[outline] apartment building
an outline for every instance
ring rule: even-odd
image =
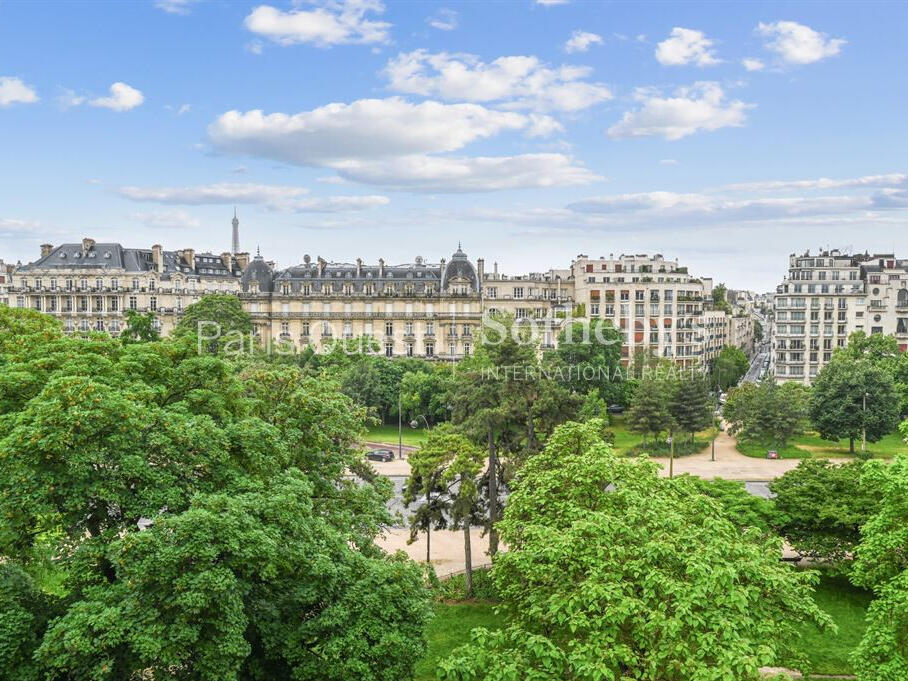
[[[542,349],[547,349],[555,347],[559,332],[572,310],[574,285],[570,269],[551,269],[543,273],[532,273],[521,275],[507,275],[499,273],[497,263],[493,263],[493,272],[484,272],[482,279],[482,301],[484,314],[501,313],[511,315],[517,320],[532,320]]]
[[[410,263],[338,262],[305,256],[301,263],[281,270],[258,254],[252,259],[245,252],[197,253],[190,248],[170,252],[157,245],[147,248],[125,248],[117,243],[99,243],[87,237],[79,243],[42,246],[38,260],[13,270],[7,295],[10,305],[33,308],[60,317],[67,332],[106,331],[116,336],[125,326],[125,311],[154,312],[156,325],[165,336],[178,322],[184,309],[207,293],[236,294],[252,317],[254,333],[263,344],[288,350],[309,347],[320,350],[337,341],[371,337],[386,356],[420,356],[454,361],[472,353],[478,340],[484,316],[498,312],[532,322],[542,348],[554,347],[563,325],[570,319],[607,320],[623,333],[622,357],[626,364],[639,350],[692,367],[711,360],[729,343],[746,345],[747,325],[711,307],[712,279],[691,276],[686,268],[659,255],[621,255],[594,259],[582,254],[566,268],[514,275],[499,273],[497,263],[487,272],[482,257],[472,262],[459,245],[450,258],[431,263],[419,255]],[[239,245],[238,219],[232,221],[233,249]]]
[[[901,351],[908,349],[908,261],[896,259],[894,255],[850,255],[837,250],[825,250],[813,255],[808,251],[801,255],[791,254],[788,275],[777,288],[774,298],[773,357],[773,370],[778,381],[796,380],[809,384],[831,358],[834,350],[845,346],[850,334],[856,331],[890,334],[897,337]]]
[[[484,264],[480,258],[475,267],[459,246],[450,259],[431,264],[418,255],[411,264],[390,265],[380,258],[376,264],[366,264],[359,258],[353,263],[329,262],[319,256],[314,260],[306,255],[301,264],[277,272],[258,254],[242,274],[240,298],[252,317],[255,331],[263,342],[321,349],[338,340],[372,337],[386,356],[420,356],[443,359],[459,359],[473,352],[482,315],[480,285]]]
[[[572,263],[571,269],[574,286],[574,299],[580,311],[589,319],[608,319],[625,335],[622,350],[623,361],[627,362],[638,352],[644,352],[660,357],[672,359],[684,366],[694,366],[709,360],[708,334],[703,327],[705,302],[711,300],[712,278],[694,277],[676,261],[665,260],[662,255],[611,255],[607,257],[593,258],[580,254]],[[716,320],[711,316],[707,323],[715,324]]]
[[[40,257],[32,263],[15,268],[7,295],[10,305],[30,308],[60,317],[67,332],[105,331],[115,335],[125,328],[125,310],[155,313],[155,325],[164,334],[169,333],[177,323],[184,308],[208,293],[239,293],[240,278],[249,258],[245,253],[197,253],[191,248],[166,252],[159,244],[147,249],[124,248],[119,243],[99,243],[88,237],[79,243],[67,243],[55,247],[49,244],[41,245]]]
[[[4,261],[0,258],[0,305],[9,305],[9,295],[8,291],[10,284],[11,286],[12,274],[14,269],[12,265],[4,263]]]

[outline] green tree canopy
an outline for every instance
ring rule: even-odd
[[[758,384],[746,383],[731,390],[723,410],[723,418],[729,425],[729,432],[742,439],[771,447],[784,447],[791,438],[804,432],[807,423],[809,388],[798,383],[788,382],[779,385],[769,376]]]
[[[154,312],[149,312],[144,314],[132,309],[125,311],[126,321],[126,327],[120,335],[120,339],[125,343],[148,342],[155,341],[160,339],[160,332],[154,327],[155,317]]]
[[[251,316],[243,309],[241,302],[237,296],[228,294],[210,294],[204,296],[197,302],[187,307],[173,332],[174,337],[189,336],[198,339],[198,348],[215,354],[227,348],[234,354],[249,350],[249,338],[252,328]]]
[[[831,361],[820,371],[813,384],[809,411],[812,424],[822,438],[835,441],[845,438],[849,439],[851,453],[855,452],[855,440],[861,439],[864,433],[868,442],[876,442],[896,428],[899,422],[900,400],[896,393],[891,375],[881,366],[873,363],[867,356],[859,354],[855,356],[848,352],[837,353]]]
[[[736,385],[749,369],[750,363],[744,351],[734,346],[724,346],[712,366],[713,381],[722,390],[727,390]]]
[[[507,625],[498,631],[474,630],[471,643],[457,650],[439,666],[440,679],[500,681],[507,679],[631,679],[661,681],[668,679],[760,679],[759,667],[798,657],[798,625],[808,620],[826,626],[830,619],[812,602],[811,573],[797,571],[780,562],[781,541],[755,529],[740,530],[716,501],[701,493],[689,478],[661,479],[653,462],[618,457],[598,436],[602,423],[568,423],[555,431],[543,452],[529,460],[519,472],[500,531],[510,550],[497,555],[491,575],[501,598]]]
[[[854,550],[860,539],[860,529],[878,509],[877,493],[862,482],[862,461],[838,464],[822,459],[805,459],[794,469],[770,482],[770,489],[775,495],[774,503],[779,513],[775,523],[779,531],[801,555],[835,561],[844,559]]]
[[[250,362],[235,364],[219,356],[197,355],[194,338],[126,345],[108,337],[70,338],[37,322],[30,313],[0,311],[9,327],[22,329],[21,343],[0,350],[0,579],[0,670],[0,679],[87,679],[109,681],[141,677],[224,680],[371,679],[393,681],[409,676],[424,647],[427,596],[419,567],[410,561],[386,556],[373,541],[382,527],[392,522],[386,504],[392,492],[388,479],[372,477],[358,446],[365,414],[329,380],[305,376],[299,368]]]

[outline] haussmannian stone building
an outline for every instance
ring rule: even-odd
[[[371,337],[384,355],[458,360],[474,351],[485,316],[498,312],[533,322],[542,349],[554,347],[567,320],[607,320],[623,334],[622,359],[627,364],[639,351],[694,367],[715,358],[724,346],[733,342],[752,352],[752,334],[749,340],[727,312],[711,309],[712,279],[690,275],[687,269],[658,255],[626,255],[592,258],[581,254],[566,268],[516,275],[500,274],[496,262],[488,272],[483,257],[472,261],[460,247],[449,257],[431,262],[420,256],[405,264],[363,261],[335,262],[304,256],[301,263],[281,270],[258,254],[253,259],[239,249],[238,219],[233,216],[232,252],[217,254],[186,249],[169,251],[156,244],[149,248],[126,248],[117,243],[99,243],[90,238],[57,246],[42,245],[39,259],[13,269],[5,296],[9,305],[32,308],[60,317],[67,332],[104,331],[116,336],[125,326],[125,310],[155,313],[157,326],[165,336],[177,324],[185,308],[210,292],[237,295],[253,320],[254,336],[267,347],[324,349],[337,341]]]

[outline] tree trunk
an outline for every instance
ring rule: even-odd
[[[495,524],[497,522],[498,510],[498,490],[497,467],[498,462],[496,447],[492,430],[490,429],[488,435],[489,454],[488,471],[489,475],[488,479],[489,505],[489,553],[490,557],[494,557],[497,553],[498,547],[498,534]]]
[[[428,518],[426,529],[426,563],[430,565],[431,529],[431,513],[429,513]],[[427,508],[430,512],[431,507],[429,506],[430,502],[430,494],[426,493],[426,500]]]
[[[471,544],[470,525],[468,521],[465,521],[463,526],[464,534],[465,576],[465,585],[466,595],[468,598],[472,596],[473,587],[472,574],[472,559]]]
[[[850,440],[850,453],[853,454],[855,453],[855,439],[853,436],[849,438]]]

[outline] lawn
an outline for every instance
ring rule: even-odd
[[[784,448],[776,448],[769,445],[738,441],[737,450],[746,455],[758,458],[765,457],[767,450],[775,448],[779,452],[780,458],[789,459],[812,458],[822,458],[831,457],[836,458],[852,456],[849,450],[849,443],[847,439],[836,442],[822,439],[816,432],[810,432],[796,438]],[[875,458],[889,458],[899,453],[908,453],[908,446],[902,438],[900,433],[896,431],[884,437],[876,443],[868,443],[867,452]],[[855,442],[856,452],[860,447],[860,442]]]
[[[853,670],[848,658],[862,637],[865,628],[864,617],[871,598],[868,592],[853,587],[846,578],[824,574],[816,588],[815,597],[817,604],[831,616],[838,628],[838,633],[823,632],[812,625],[803,625],[800,629],[803,647],[816,674],[852,674]],[[435,679],[434,671],[438,661],[446,657],[457,647],[469,641],[470,632],[474,627],[500,628],[504,621],[494,613],[494,604],[484,601],[453,604],[439,603],[435,605],[435,616],[428,630],[428,652],[416,667],[416,681],[430,681]]]
[[[452,604],[440,603],[435,604],[435,616],[428,628],[428,650],[426,655],[416,666],[415,681],[434,681],[437,662],[448,656],[455,648],[468,642],[472,628],[481,627],[496,629],[502,625],[502,619],[495,614],[493,603],[482,601]]]
[[[642,436],[638,433],[633,432],[628,429],[625,422],[625,415],[612,415],[609,428],[614,435],[614,446],[616,451],[621,454],[629,454],[635,449],[642,445]],[[699,452],[710,445],[711,431],[707,430],[695,435],[695,445],[691,448],[688,442],[689,434],[685,433],[676,436],[676,456],[683,456],[690,453]],[[653,450],[652,454],[659,456],[669,456],[669,447],[665,442],[664,433],[656,446],[650,445]],[[677,451],[682,447],[691,451]],[[650,436],[649,442],[652,443],[652,437]]]
[[[396,425],[382,425],[369,427],[367,430],[366,440],[372,442],[398,445],[398,426]],[[420,446],[425,440],[426,436],[426,432],[424,428],[413,429],[408,424],[404,424],[401,432],[403,444],[413,446]]]
[[[801,631],[803,647],[813,667],[813,674],[850,674],[854,671],[848,658],[862,637],[865,629],[865,614],[872,597],[868,592],[852,586],[845,577],[824,575],[816,588],[815,597],[817,604],[831,616],[838,628],[838,633],[823,632],[811,625],[802,626]]]

